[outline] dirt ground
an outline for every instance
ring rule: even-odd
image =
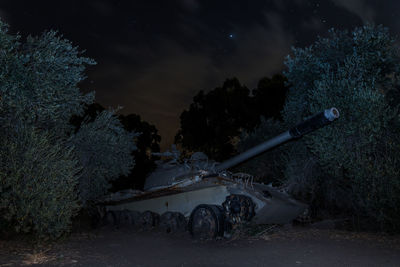
[[[198,241],[191,239],[188,233],[165,233],[158,230],[144,231],[132,229],[103,229],[86,233],[74,234],[66,240],[60,241],[56,244],[33,248],[26,243],[19,241],[0,241],[0,266],[148,266],[364,266],[400,266],[400,236],[392,237],[383,235],[362,233],[355,233],[333,230],[321,230],[306,228],[277,228],[271,232],[267,232],[256,235],[236,236],[230,240]]]

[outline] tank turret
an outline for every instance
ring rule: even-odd
[[[300,123],[294,127],[258,145],[238,155],[219,164],[216,162],[209,160],[203,153],[199,160],[195,157],[185,160],[183,164],[178,163],[177,158],[177,151],[175,147],[173,147],[172,152],[160,153],[156,155],[163,156],[175,155],[172,160],[163,164],[160,164],[156,170],[147,178],[144,188],[146,190],[158,189],[161,187],[169,186],[178,183],[186,178],[202,176],[203,177],[217,175],[222,172],[266,151],[274,147],[287,142],[288,140],[299,138],[304,135],[327,125],[339,117],[339,111],[333,107],[324,111],[323,111]]]

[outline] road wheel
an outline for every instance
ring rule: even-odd
[[[191,214],[189,222],[189,230],[193,238],[200,239],[213,239],[218,236],[222,236],[224,231],[224,217],[222,208],[215,205],[211,205],[201,204],[194,209]]]
[[[227,196],[225,201],[221,204],[224,210],[225,216],[229,222],[234,226],[244,222],[249,221],[254,217],[255,213],[255,205],[251,198],[247,196],[238,194],[232,194]]]
[[[107,211],[104,218],[105,225],[112,226],[118,226],[119,222],[118,221],[118,216],[115,211]]]
[[[187,223],[186,219],[182,213],[169,211],[164,213],[160,216],[160,227],[168,233],[171,232],[183,231],[187,229]]]
[[[146,211],[142,213],[140,218],[141,226],[146,229],[150,229],[158,226],[160,221],[160,215],[156,213],[150,211]]]
[[[129,210],[125,209],[125,210],[120,211],[119,222],[120,226],[132,226],[134,223],[133,219]]]

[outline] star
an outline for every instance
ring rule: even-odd
[[[232,39],[233,39],[234,35],[233,34],[229,34],[229,38]]]

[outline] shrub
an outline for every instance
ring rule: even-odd
[[[57,237],[68,230],[71,218],[77,210],[79,202],[77,196],[78,190],[82,188],[81,201],[86,202],[86,196],[94,197],[106,192],[106,182],[121,174],[125,174],[134,163],[130,153],[134,148],[134,134],[126,133],[110,112],[103,112],[93,123],[89,123],[73,134],[74,127],[70,123],[71,115],[81,116],[85,106],[93,102],[94,93],[83,95],[78,88],[78,83],[84,79],[85,66],[96,64],[93,60],[80,56],[81,52],[69,42],[53,31],[48,31],[37,37],[30,36],[22,43],[20,36],[9,34],[7,25],[0,21],[0,160],[0,192],[1,196],[0,217],[10,223],[19,232],[31,232],[40,236]]]
[[[285,168],[286,150],[286,146],[284,145],[272,149],[250,160],[245,162],[237,167],[237,170],[253,175],[256,179],[258,181],[266,183],[282,184],[283,180],[283,172]],[[266,119],[262,117],[259,125],[252,131],[246,132],[241,135],[237,148],[238,152],[241,153],[285,131],[283,123],[281,121],[272,119]]]
[[[65,144],[54,139],[52,135],[21,123],[12,128],[1,128],[0,151],[0,207],[1,217],[7,221],[17,232],[32,233],[42,237],[51,237],[56,238],[69,229],[72,217],[78,210],[76,187],[78,180],[80,168],[72,150],[66,148]]]
[[[51,130],[62,138],[73,129],[69,123],[71,115],[81,115],[84,109],[84,104],[93,103],[94,93],[83,95],[77,86],[85,77],[83,73],[85,66],[96,64],[93,60],[80,56],[81,52],[67,40],[63,39],[53,31],[48,31],[37,37],[29,36],[25,42],[20,42],[20,36],[15,36],[8,34],[7,26],[0,21],[0,40],[1,44],[0,63],[0,93],[3,101],[12,111],[17,118],[40,129]]]
[[[136,149],[134,139],[137,134],[127,132],[113,112],[105,110],[98,114],[93,122],[84,122],[77,133],[70,137],[69,144],[75,148],[80,163],[83,169],[79,184],[79,193],[81,201],[84,205],[88,201],[93,201],[106,193],[110,186],[110,182],[116,179],[121,175],[127,175],[134,165],[134,160],[131,152]]]
[[[290,123],[332,106],[337,107],[341,113],[341,118],[333,124],[304,137],[301,141],[308,150],[298,159],[294,154],[291,160],[300,162],[307,158],[315,157],[318,163],[316,167],[322,170],[324,174],[319,173],[318,177],[304,177],[303,183],[320,180],[320,188],[328,189],[323,195],[329,194],[335,196],[332,202],[340,196],[345,197],[346,208],[359,216],[365,216],[378,222],[382,230],[399,230],[398,226],[400,222],[398,214],[400,202],[400,181],[398,160],[399,156],[398,117],[397,109],[390,105],[388,99],[389,92],[396,90],[397,81],[400,65],[400,59],[395,41],[384,27],[367,25],[356,29],[350,35],[345,31],[331,30],[328,38],[321,38],[313,45],[305,49],[295,48],[292,56],[288,56],[285,63],[288,69],[285,74],[291,84],[283,113],[285,123]],[[343,190],[348,193],[342,195]]]

